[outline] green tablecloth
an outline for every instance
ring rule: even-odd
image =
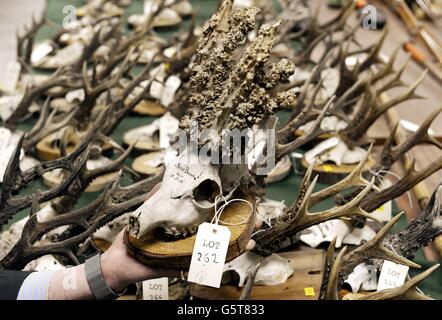
[[[86,1],[80,0],[74,0],[70,1],[62,0],[48,0],[48,17],[56,26],[45,26],[38,35],[38,40],[42,40],[55,34],[60,27],[64,17],[63,6],[70,5],[81,6]],[[267,190],[267,196],[272,199],[279,200],[285,200],[286,204],[291,204],[296,197],[298,188],[302,178],[292,173],[290,176],[283,181],[269,186]],[[116,141],[121,143],[123,134],[129,129],[150,123],[155,118],[149,117],[142,117],[131,115],[124,119],[117,128],[112,136]],[[419,287],[426,293],[437,299],[442,299],[442,270],[439,269]],[[192,4],[198,13],[196,22],[200,23],[209,18],[216,8],[217,0],[191,0]],[[142,0],[132,0],[132,5],[126,9],[126,17],[134,13],[142,13]],[[423,254],[423,250],[420,249],[414,261],[422,266],[424,271],[435,263],[426,260]],[[85,193],[78,203],[78,207],[82,207],[97,197],[98,194],[90,193]],[[29,186],[25,193],[31,193],[38,189],[43,189],[45,188],[40,181],[36,181]],[[29,129],[35,121],[35,118],[20,126],[21,129]],[[160,36],[168,37],[177,32],[177,30],[173,31],[163,31],[159,32]],[[318,209],[323,209],[330,206],[332,202],[327,202],[318,206]],[[396,227],[396,229],[406,224],[405,216]],[[187,29],[189,25],[189,21],[185,21],[180,28]],[[418,271],[410,270],[411,277],[415,275]],[[15,218],[14,221],[23,216],[28,213],[25,212]],[[126,178],[124,183],[129,183],[130,179]],[[128,159],[128,163],[131,163],[132,159]],[[393,209],[397,212],[397,206]],[[283,118],[285,113],[280,114]],[[324,187],[324,185],[319,185],[319,187]]]

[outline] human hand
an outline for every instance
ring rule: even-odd
[[[125,230],[123,230],[117,237],[111,246],[101,257],[101,261],[103,274],[109,287],[116,291],[123,291],[129,284],[162,277],[179,277],[182,270],[164,268],[155,268],[149,267],[139,262],[129,254],[129,253],[123,239]],[[252,250],[255,246],[255,240],[250,240],[246,246],[245,250],[248,251]],[[151,197],[159,189],[160,183],[149,193],[147,199]],[[257,218],[255,228],[258,228],[260,222]]]
[[[124,229],[117,237],[109,249],[101,255],[101,260],[103,275],[109,287],[117,292],[124,290],[130,284],[147,280],[164,277],[179,277],[181,270],[164,268],[155,268],[149,267],[139,262],[129,254],[129,253],[123,239]]]

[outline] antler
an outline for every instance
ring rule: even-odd
[[[255,250],[258,254],[265,256],[277,251],[279,244],[283,239],[291,236],[304,229],[328,220],[345,217],[349,217],[355,215],[372,218],[374,218],[360,207],[361,202],[372,188],[374,183],[374,179],[353,199],[344,205],[335,207],[321,212],[311,213],[307,210],[312,206],[311,201],[312,195],[318,176],[310,183],[309,182],[312,170],[310,169],[307,173],[301,186],[298,198],[292,206],[287,211],[285,220],[266,230],[256,233],[253,238],[257,244]]]
[[[389,170],[394,163],[400,159],[403,155],[414,147],[420,144],[427,143],[431,144],[437,147],[442,150],[442,144],[438,141],[431,135],[428,132],[432,123],[442,111],[442,107],[434,110],[425,120],[421,125],[417,131],[411,134],[406,138],[404,142],[397,146],[393,146],[394,141],[394,137],[396,136],[399,124],[397,123],[393,131],[385,143],[382,152],[381,152],[379,169],[385,170]]]
[[[40,164],[24,173],[22,173],[19,167],[20,150],[23,143],[23,135],[9,161],[4,177],[5,182],[2,186],[0,202],[0,226],[2,226],[12,217],[19,212],[30,207],[34,198],[39,202],[49,201],[65,192],[73,181],[78,175],[81,169],[85,165],[88,155],[88,150],[85,144],[79,147],[80,150],[64,158]],[[59,167],[65,167],[70,173],[59,185],[51,189],[44,191],[40,191],[33,195],[21,196],[14,196],[13,194],[23,187],[36,176]]]
[[[335,97],[332,97],[328,102],[314,122],[313,126],[308,130],[300,137],[290,142],[285,144],[281,144],[278,142],[276,142],[276,158],[279,159],[285,155],[298,148],[315,139],[322,134],[329,133],[330,131],[321,127],[321,123],[330,107],[333,103]],[[299,117],[297,117],[285,127],[278,132],[278,134],[283,134],[286,132],[294,132],[293,128],[299,126]],[[300,115],[301,118],[304,115]]]
[[[384,259],[414,268],[420,268],[419,265],[388,249],[383,244],[386,236],[391,229],[403,215],[405,213],[401,212],[392,219],[379,231],[375,237],[367,242],[344,256],[340,273],[341,279],[345,279],[346,276],[352,272],[355,267],[361,263],[374,259]]]
[[[112,192],[116,183],[115,181],[107,188],[99,198],[89,205],[83,208],[67,213],[58,216],[45,222],[38,222],[35,212],[28,220],[22,232],[22,236],[19,241],[4,258],[0,263],[0,268],[7,269],[22,269],[26,264],[35,259],[44,255],[51,254],[60,255],[67,258],[75,264],[79,263],[74,252],[78,246],[83,242],[94,232],[98,229],[114,219],[127,212],[134,210],[145,201],[145,196],[140,196],[123,203],[116,204],[112,202]],[[59,227],[68,225],[80,227],[82,231],[78,234],[74,235],[67,239],[58,242],[36,245],[35,244],[42,236]]]
[[[56,122],[55,119],[57,116],[57,110],[53,110],[50,114],[49,111],[50,107],[49,106],[50,100],[51,99],[47,98],[44,104],[40,113],[39,118],[37,122],[31,130],[27,133],[23,142],[23,149],[27,152],[31,151],[34,146],[42,139],[47,136],[61,129],[69,124],[72,120],[74,115],[77,110],[75,109],[66,115],[63,115],[63,119]]]
[[[391,108],[405,101],[412,99],[418,99],[422,98],[415,93],[417,87],[421,84],[427,73],[425,70],[423,73],[413,85],[405,92],[393,98],[387,102],[378,105],[377,98],[382,92],[375,89],[371,89],[371,81],[369,82],[362,100],[356,115],[355,115],[354,120],[349,123],[348,127],[341,131],[340,134],[345,141],[352,143],[359,142],[371,125],[384,113]]]
[[[366,211],[371,212],[375,210],[385,203],[396,198],[412,188],[413,187],[442,168],[442,157],[439,158],[425,168],[417,172],[414,170],[415,162],[414,160],[406,171],[404,177],[392,186],[382,190],[378,192],[373,192],[368,195],[367,196],[362,203],[362,206]]]
[[[406,281],[403,285],[399,287],[366,294],[357,295],[349,294],[343,297],[344,299],[357,300],[387,300],[391,299],[406,300],[432,300],[431,298],[417,291],[417,285],[425,279],[432,273],[439,268],[440,264],[437,264],[423,272],[411,279]]]
[[[22,99],[19,103],[17,107],[9,118],[5,121],[5,125],[10,128],[16,126],[22,119],[26,117],[33,102],[38,98],[46,93],[49,89],[60,86],[65,88],[78,89],[82,87],[81,83],[78,81],[79,79],[78,75],[77,75],[66,70],[67,69],[60,68],[48,79],[41,84],[26,88],[24,95]]]
[[[84,85],[85,97],[81,103],[77,113],[76,112],[75,119],[80,126],[84,126],[84,124],[89,122],[89,117],[97,99],[100,94],[117,86],[125,73],[129,71],[137,62],[137,58],[133,59],[133,54],[136,48],[131,48],[119,66],[113,64],[114,70],[119,70],[115,74],[111,74],[106,78],[95,79],[95,67],[91,80],[88,75],[87,64],[88,63],[84,62],[82,72],[83,81]]]
[[[51,204],[56,212],[59,214],[67,212],[73,209],[75,205],[80,197],[82,193],[89,185],[93,180],[100,176],[113,172],[120,170],[123,165],[124,161],[128,158],[133,149],[134,145],[132,145],[116,159],[112,161],[108,164],[99,168],[91,170],[87,169],[87,166],[83,167],[79,174],[77,179],[70,185],[66,192],[63,196],[53,200]],[[97,147],[98,146],[93,146],[90,148]],[[66,175],[70,174],[65,172]]]
[[[420,248],[426,245],[439,235],[442,234],[442,226],[439,221],[442,216],[442,186],[439,186],[433,193],[427,206],[420,215],[406,226],[394,234],[386,236],[384,243],[388,246],[391,246],[399,254],[407,258],[413,258],[416,251]]]
[[[16,34],[17,42],[17,59],[23,66],[27,68],[31,65],[31,58],[35,37],[40,28],[47,23],[46,12],[46,8],[41,12],[43,12],[41,16],[38,20],[34,17],[32,17],[32,23],[29,28],[25,28],[25,33],[20,36],[18,30]]]
[[[347,246],[343,247],[333,262],[334,249],[335,247],[336,237],[330,244],[327,251],[326,258],[326,263],[325,267],[328,271],[326,276],[326,274],[324,274],[321,290],[323,290],[324,287],[324,291],[321,291],[320,300],[339,300],[338,290],[339,282],[339,273],[341,266],[343,257],[347,250]]]

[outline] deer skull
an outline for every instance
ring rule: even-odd
[[[353,293],[357,293],[361,289],[367,291],[376,290],[377,286],[377,272],[375,267],[364,263],[362,263],[355,267],[354,271],[350,274],[345,282],[347,284],[351,287]]]
[[[305,230],[300,236],[300,240],[312,247],[316,247],[324,242],[331,242],[336,236],[336,248],[340,248],[342,244],[359,245],[373,238],[376,234],[371,228],[366,225],[362,228],[353,228],[347,223],[339,219],[333,219],[313,226]]]
[[[199,224],[208,220],[215,205],[215,198],[222,193],[222,185],[217,166],[210,164],[205,164],[199,161],[198,155],[191,152],[186,148],[181,155],[167,164],[163,181],[157,190],[141,207],[136,210],[130,220],[130,232],[135,238],[139,239],[145,236],[152,230],[160,227],[164,229],[167,234],[177,237],[186,236],[195,232]]]
[[[233,271],[239,276],[239,281],[238,286],[242,288],[250,270],[261,261],[263,261],[256,275],[254,282],[255,285],[277,285],[286,282],[294,272],[293,265],[290,260],[283,258],[277,254],[273,254],[266,258],[264,258],[251,252],[247,252],[225,265],[224,272]]]
[[[352,148],[348,147],[341,139],[337,137],[333,137],[324,141],[320,143],[312,149],[305,153],[305,159],[309,165],[310,164],[313,163],[318,156],[320,163],[332,162],[339,166],[346,164],[356,164],[360,162],[365,157],[366,152],[363,148],[356,146]]]

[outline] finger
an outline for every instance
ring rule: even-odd
[[[256,242],[253,240],[249,240],[248,244],[247,244],[245,249],[246,251],[250,251],[254,249],[256,245]]]
[[[255,230],[257,230],[261,228],[263,223],[263,222],[262,220],[257,218],[255,221]]]
[[[181,270],[177,269],[155,269],[156,276],[160,277],[179,278],[181,277]]]

